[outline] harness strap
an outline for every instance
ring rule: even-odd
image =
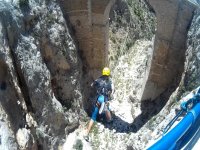
[[[97,101],[96,100],[96,105],[99,109],[101,106],[101,104]]]

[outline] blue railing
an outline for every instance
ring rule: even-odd
[[[166,134],[158,141],[150,147],[149,146],[148,150],[172,150],[177,149],[177,143],[180,142],[179,140],[184,137],[185,134],[188,133],[189,129],[193,128],[194,123],[198,120],[199,120],[200,116],[200,103],[198,102],[199,103],[195,103],[191,110],[187,112],[186,116],[170,131]]]

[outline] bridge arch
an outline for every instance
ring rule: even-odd
[[[153,8],[156,14],[157,22],[157,29],[155,37],[154,45],[154,49],[151,61],[146,72],[146,76],[143,85],[144,85],[141,92],[141,99],[144,100],[150,99],[154,99],[158,96],[176,80],[179,80],[183,71],[186,46],[187,31],[191,21],[195,7],[190,3],[186,0],[164,0],[160,1],[156,0],[146,0],[149,5]],[[82,59],[83,64],[84,78],[84,84],[86,84],[84,91],[87,97],[91,81],[100,75],[100,72],[103,67],[108,64],[108,60],[109,16],[110,10],[112,6],[115,2],[115,0],[62,0],[61,3],[65,14],[68,18],[73,29],[78,44]]]

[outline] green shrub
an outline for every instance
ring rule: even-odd
[[[91,130],[94,135],[94,136],[98,135],[99,132],[98,129],[96,122],[95,122],[92,128],[92,130]]]
[[[77,150],[82,150],[83,148],[83,144],[81,140],[79,139],[77,140],[75,145],[73,145],[73,148]]]

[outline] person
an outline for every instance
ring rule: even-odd
[[[114,88],[112,82],[110,78],[110,70],[108,67],[104,67],[102,71],[102,76],[101,76],[92,83],[91,86],[94,87],[97,93],[97,98],[92,114],[91,118],[86,129],[85,130],[85,135],[84,137],[86,141],[89,141],[89,137],[88,135],[92,127],[94,122],[96,121],[98,114],[105,114],[105,116],[107,120],[107,122],[111,122],[112,119],[109,107],[109,103],[110,97],[114,90]]]

